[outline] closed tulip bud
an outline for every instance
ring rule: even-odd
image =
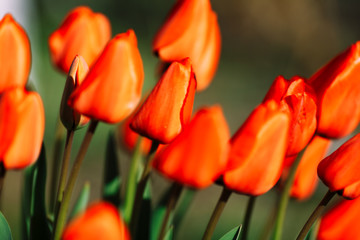
[[[231,145],[229,157],[228,168],[224,175],[223,179],[225,184],[228,188],[241,193],[255,196],[263,194],[272,188],[279,179],[283,168],[283,164],[288,144],[288,139],[290,119],[290,115],[282,111],[280,105],[273,100],[270,100],[260,105],[253,111],[245,122],[231,139]]]
[[[29,92],[22,88],[15,88],[4,92],[3,92],[0,98],[0,161],[2,161],[6,169],[19,169],[24,168],[34,163],[37,159],[39,155],[43,138],[45,121],[44,111],[41,97],[35,92]]]
[[[153,49],[162,61],[168,62],[177,61],[187,57],[192,59],[194,70],[198,81],[197,90],[203,90],[209,85],[216,71],[220,56],[221,42],[221,37],[217,17],[211,8],[210,0],[178,0],[171,13],[155,37],[153,44]]]
[[[309,80],[309,82],[313,87],[317,94],[318,110],[318,134],[331,138],[339,138],[347,135],[353,131],[358,125],[360,118],[360,109],[359,105],[360,91],[360,41],[353,45],[348,49],[336,57],[314,74]]]
[[[60,118],[63,124],[67,130],[75,130],[79,126],[84,126],[89,120],[87,117],[83,116],[72,109],[68,104],[68,100],[73,91],[80,85],[86,75],[88,71],[88,67],[84,59],[80,56],[76,56],[74,59],[67,77],[61,102],[60,111]]]
[[[8,89],[15,87],[25,87],[28,77],[30,70],[31,60],[31,56],[30,43],[27,35],[24,30],[13,18],[11,14],[6,14],[0,22],[0,93]]]
[[[227,162],[227,156],[229,147],[228,143],[230,136],[227,123],[219,106],[214,106],[207,108],[203,108],[197,112],[191,121],[173,142],[163,148],[155,157],[153,163],[154,168],[167,177],[179,183],[196,188],[203,188],[208,186],[214,182],[225,170]]]
[[[49,38],[49,45],[52,62],[61,70],[66,73],[68,72],[75,56],[79,55],[83,56],[86,62],[91,66],[97,58],[111,37],[111,28],[109,20],[102,14],[93,12],[90,8],[83,6],[74,9],[66,16],[59,28],[52,33]]]
[[[358,134],[346,142],[329,156],[322,160],[318,166],[318,173],[319,177],[329,188],[332,192],[337,192],[341,195],[346,198],[352,199],[357,198],[360,194],[360,177],[358,169],[360,169],[360,156],[359,152],[360,148],[360,134]]]
[[[296,155],[306,146],[313,136],[316,130],[317,125],[316,116],[316,110],[317,110],[315,94],[311,86],[302,78],[297,76],[287,81],[284,77],[280,76],[275,79],[275,80],[264,100],[265,101],[272,99],[280,103],[283,110],[288,112],[291,117],[289,133],[289,143],[286,156]]]
[[[343,200],[334,207],[321,218],[320,224],[316,240],[317,239],[320,240],[351,240],[360,239],[360,230],[359,232],[360,224],[359,218],[360,212],[360,198],[353,200]]]
[[[153,90],[135,115],[130,125],[133,130],[142,135],[162,143],[169,143],[181,132],[184,126],[189,122],[192,111],[196,86],[196,82],[194,74],[192,70],[191,62],[188,58],[178,62],[173,62],[156,85]]]
[[[108,203],[104,202],[99,202],[91,206],[82,214],[73,219],[69,224],[64,231],[62,238],[64,240],[130,240],[130,236],[126,226],[119,214],[117,209],[112,205]]]
[[[129,30],[125,33],[116,35],[108,44],[81,84],[73,93],[69,99],[69,104],[76,111],[91,118],[110,123],[115,123],[121,121],[131,114],[136,107],[140,100],[144,76],[142,60],[137,45],[137,40],[133,30]]]

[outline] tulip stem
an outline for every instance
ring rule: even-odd
[[[298,235],[297,240],[301,240],[305,239],[306,236],[313,224],[321,215],[326,206],[332,198],[336,193],[337,192],[332,192],[329,190],[325,195],[319,204],[313,212]]]
[[[210,240],[212,236],[218,221],[227,202],[232,192],[232,191],[224,187],[216,206],[213,212],[206,229],[202,239],[205,240]]]
[[[5,178],[6,172],[6,170],[3,162],[0,162],[0,197],[2,196],[2,192]]]
[[[150,175],[151,165],[152,160],[155,155],[157,149],[159,145],[159,142],[153,140],[150,151],[146,157],[146,164],[141,177],[137,186],[134,203],[133,206],[130,223],[130,229],[134,239],[135,239],[135,233],[141,207],[143,195],[145,190],[146,185]]]
[[[74,135],[74,131],[72,130],[67,130],[67,134],[65,144],[62,162],[60,174],[59,185],[58,184],[57,196],[55,206],[55,219],[57,219],[60,204],[61,204],[63,197],[64,189],[66,184],[66,180],[68,172],[71,151],[73,140]]]
[[[274,240],[280,240],[282,236],[283,226],[283,225],[285,218],[286,210],[288,205],[290,194],[291,189],[293,184],[298,166],[300,162],[305,149],[298,155],[298,156],[294,162],[293,163],[291,167],[283,189],[278,203],[276,215],[275,220]]]
[[[63,195],[63,199],[60,205],[59,210],[58,216],[55,220],[54,240],[60,240],[66,220],[67,211],[68,209],[71,197],[81,165],[86,153],[94,133],[98,124],[97,120],[92,119],[85,135],[81,146],[77,155],[73,166],[71,171],[70,176]]]
[[[256,196],[250,196],[248,200],[245,217],[241,233],[241,240],[246,240],[248,236],[250,222],[253,211],[255,204]]]
[[[59,172],[58,170],[60,167],[61,152],[63,141],[64,141],[65,129],[62,124],[58,115],[57,122],[55,136],[53,155],[52,174],[51,173],[50,186],[50,212],[52,212],[55,210],[56,206],[55,202],[57,197],[57,192],[56,192],[58,184]]]
[[[182,185],[175,182],[172,184],[170,197],[168,201],[167,206],[166,212],[163,220],[162,223],[159,235],[159,240],[163,240],[167,232],[169,219],[170,217],[171,212],[175,209],[176,204],[182,191],[183,187]]]

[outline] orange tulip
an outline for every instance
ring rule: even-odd
[[[313,136],[317,127],[316,114],[316,98],[312,88],[309,84],[307,84],[303,78],[297,76],[287,81],[283,76],[278,76],[275,80],[264,100],[265,101],[272,99],[280,103],[283,110],[289,112],[291,117],[289,137],[289,143],[286,156],[289,156],[297,154],[306,146]]]
[[[339,138],[347,135],[353,131],[359,123],[360,117],[360,105],[358,100],[360,96],[360,86],[359,82],[360,70],[360,41],[336,57],[323,67],[309,79],[309,82],[313,87],[317,94],[318,106],[318,133],[330,138]]]
[[[323,158],[328,150],[330,146],[331,141],[329,139],[320,137],[321,136],[315,136],[309,144],[306,149],[302,157],[299,165],[296,172],[294,182],[292,186],[290,196],[302,200],[310,197],[315,190],[317,185],[318,180],[317,171],[317,167],[319,163]]]
[[[88,118],[76,112],[68,106],[68,100],[73,91],[80,85],[86,75],[88,71],[88,67],[84,59],[80,56],[76,56],[74,59],[67,77],[61,102],[60,113],[60,118],[64,126],[69,130],[73,130],[80,126],[84,126],[89,120]]]
[[[360,167],[360,159],[359,155],[360,145],[360,134],[358,134],[352,138],[345,143],[330,155],[320,162],[318,169],[318,174],[321,180],[328,186],[330,190],[334,192],[336,191],[343,196],[350,199],[357,198],[360,194],[360,176],[358,170]]]
[[[24,30],[13,18],[11,14],[6,14],[0,22],[0,93],[8,89],[15,87],[25,87],[28,77],[30,70],[31,60],[31,56],[30,43],[27,35]]]
[[[86,62],[91,66],[97,58],[111,37],[111,28],[109,20],[102,14],[93,12],[90,8],[83,6],[74,9],[68,14],[59,28],[50,35],[49,40],[50,55],[53,62],[59,69],[66,73],[69,71],[72,62],[75,56],[79,55],[83,56]]]
[[[360,230],[359,232],[360,224],[359,218],[360,212],[360,198],[353,200],[343,200],[322,217],[319,228],[317,236],[317,240],[351,240],[360,239]]]
[[[66,240],[130,240],[130,236],[126,226],[119,214],[117,209],[112,205],[108,203],[104,202],[99,202],[89,207],[84,213],[72,220],[66,228],[61,239]]]
[[[155,37],[153,44],[153,49],[156,54],[159,55],[160,59],[166,62],[177,61],[187,57],[192,58],[195,73],[198,81],[197,90],[203,90],[209,85],[216,71],[220,55],[221,41],[221,37],[216,14],[211,10],[210,0],[178,0],[165,23]]]
[[[197,188],[203,188],[208,186],[214,182],[224,171],[227,163],[228,143],[230,136],[228,127],[220,106],[214,106],[209,108],[203,108],[197,112],[191,121],[173,142],[163,148],[155,157],[153,163],[154,168],[169,178],[182,184]]]
[[[288,143],[288,135],[289,131],[290,117],[288,113],[282,111],[280,105],[273,100],[260,104],[253,112],[232,138],[228,166],[228,170],[224,175],[223,179],[225,184],[228,188],[244,194],[255,195],[260,195],[271,189],[276,183],[280,177],[283,168],[283,164]]]
[[[170,143],[182,130],[184,125],[188,123],[191,117],[196,87],[196,82],[194,74],[192,70],[191,62],[188,58],[178,62],[173,62],[156,85],[137,113],[135,115],[133,120],[130,125],[133,130],[144,136],[162,143]]]
[[[43,104],[40,96],[35,92],[29,92],[20,87],[3,92],[0,98],[0,160],[3,162],[6,169],[18,169],[26,167],[34,163],[37,159],[40,153],[43,137],[45,124]]]
[[[141,57],[137,47],[137,40],[133,30],[128,30],[126,33],[118,34],[110,41],[97,61],[90,70],[82,83],[73,93],[69,99],[69,105],[78,112],[92,118],[110,123],[115,123],[120,121],[129,116],[136,107],[140,100],[144,76]]]

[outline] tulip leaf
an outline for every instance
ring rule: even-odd
[[[12,240],[12,237],[11,230],[6,219],[2,213],[1,211],[0,214],[0,239],[3,240]]]
[[[171,225],[168,230],[164,238],[164,240],[172,240],[173,238],[173,229],[174,231],[173,225]]]
[[[34,165],[25,169],[24,174],[22,197],[21,201],[22,207],[22,212],[21,210],[22,218],[21,216],[22,224],[22,239],[27,240],[30,238],[30,226],[31,218],[33,211],[32,207],[33,197],[32,195],[33,181],[34,170],[36,166]]]
[[[142,203],[141,208],[138,225],[136,226],[140,227],[141,225],[141,231],[137,231],[136,235],[136,239],[139,240],[146,240],[150,239],[150,235],[151,213],[151,201],[152,197],[151,192],[151,186],[150,181],[148,181],[145,188]]]
[[[120,206],[120,195],[121,179],[118,167],[118,160],[116,144],[113,134],[109,133],[107,142],[105,162],[104,170],[103,191],[102,195],[104,200],[113,204],[118,207]]]
[[[30,239],[50,239],[52,234],[51,233],[51,229],[49,221],[47,217],[45,202],[46,176],[46,158],[45,147],[43,143],[39,158],[38,158],[34,166],[32,194],[32,208],[33,210],[31,218],[30,229]]]
[[[178,207],[176,209],[176,213],[174,217],[173,224],[175,226],[177,226],[174,230],[174,235],[176,235],[178,229],[180,229],[178,226],[180,226],[185,216],[188,211],[189,207],[193,201],[196,191],[197,190],[186,188],[184,188],[180,198],[179,201]]]
[[[81,213],[85,210],[88,204],[90,196],[90,183],[88,182],[86,182],[77,200],[71,213],[70,218],[72,218]]]
[[[219,240],[238,240],[240,238],[241,228],[242,226],[241,225],[239,226],[234,228],[221,237]]]

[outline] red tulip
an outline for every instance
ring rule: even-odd
[[[360,86],[359,82],[360,78],[360,41],[336,57],[323,67],[309,79],[309,82],[313,87],[317,94],[318,106],[318,133],[330,138],[339,138],[347,135],[353,131],[359,123],[360,117],[360,104],[358,100],[360,97]]]
[[[0,159],[3,163],[6,169],[17,169],[24,168],[34,163],[37,159],[40,153],[43,138],[45,121],[43,105],[41,98],[36,92],[29,92],[20,87],[3,92],[0,98]]]
[[[255,195],[260,195],[271,189],[276,183],[280,177],[283,168],[283,164],[288,143],[288,138],[290,118],[289,114],[282,111],[280,105],[273,100],[260,104],[253,112],[232,138],[228,165],[228,170],[224,175],[223,179],[225,184],[228,188],[244,194]]]
[[[89,207],[84,213],[72,220],[65,230],[62,237],[63,240],[130,240],[130,236],[126,226],[119,214],[117,209],[112,205],[108,203],[104,202],[99,202]]]
[[[6,14],[0,22],[0,93],[8,89],[15,87],[25,87],[28,77],[30,70],[31,60],[31,56],[30,43],[27,35],[24,30],[13,18],[11,14]]]
[[[228,141],[230,137],[229,130],[221,109],[218,105],[210,108],[204,108],[198,111],[190,122],[173,142],[163,148],[155,157],[153,164],[154,168],[169,178],[182,184],[197,188],[203,188],[208,186],[214,182],[224,171],[227,163]]]
[[[337,191],[343,196],[350,199],[357,198],[360,194],[360,177],[358,169],[360,168],[360,134],[358,134],[352,138],[345,143],[339,148],[325,159],[321,161],[318,167],[318,174],[320,178],[329,188],[333,192]]]
[[[221,39],[219,27],[216,14],[211,10],[210,0],[178,0],[170,15],[155,37],[153,44],[153,49],[159,56],[161,60],[168,62],[177,61],[187,57],[191,58],[198,83],[197,90],[203,90],[209,85],[216,71],[220,55]]]
[[[130,125],[133,130],[144,136],[162,143],[169,143],[181,132],[185,124],[189,123],[192,111],[196,86],[196,80],[191,66],[191,62],[188,58],[178,62],[173,62],[154,88],[153,90],[135,115]]]
[[[76,112],[71,108],[67,104],[69,98],[72,93],[81,83],[86,75],[88,71],[88,67],[84,59],[80,56],[76,56],[74,59],[67,77],[61,102],[60,113],[60,118],[64,126],[69,130],[73,130],[80,126],[84,126],[89,120],[88,118]]]
[[[360,212],[360,198],[353,200],[343,200],[322,217],[319,228],[317,236],[317,240],[351,240],[360,239],[360,230],[359,232],[360,224],[359,218]]]
[[[116,35],[108,44],[101,55],[91,69],[80,86],[72,94],[69,99],[69,105],[78,112],[92,118],[110,123],[115,123],[120,121],[130,115],[140,101],[144,75],[141,57],[137,47],[137,40],[133,30],[129,30],[125,33]]]
[[[90,8],[83,6],[74,9],[68,14],[59,28],[50,35],[49,40],[49,45],[51,58],[54,64],[61,70],[66,73],[69,71],[72,62],[75,56],[79,55],[83,56],[86,62],[91,66],[97,58],[111,37],[111,28],[109,20],[102,14],[93,12]]]
[[[275,79],[275,80],[264,100],[265,101],[272,99],[281,104],[283,110],[289,112],[291,119],[289,133],[289,143],[286,156],[289,156],[297,154],[306,146],[313,136],[317,127],[316,114],[316,97],[310,85],[306,83],[304,79],[296,76],[287,81],[284,77],[280,76]]]

